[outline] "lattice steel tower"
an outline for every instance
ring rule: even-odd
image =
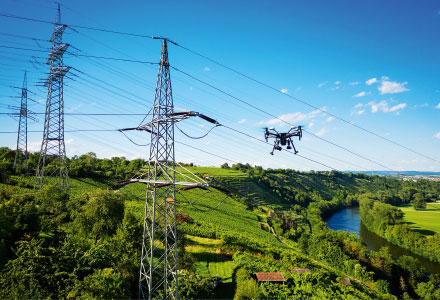
[[[17,170],[17,167],[23,167],[28,171],[28,161],[27,140],[27,136],[28,128],[27,130],[28,121],[27,123],[28,118],[27,117],[28,113],[27,104],[27,75],[26,70],[24,74],[23,86],[21,90],[21,102],[19,116],[19,123],[17,141],[16,153],[13,166],[14,170]]]
[[[55,177],[62,190],[69,191],[69,187],[64,138],[64,112],[63,89],[63,77],[71,68],[63,64],[63,56],[69,45],[62,42],[62,36],[65,29],[66,25],[61,24],[61,18],[60,5],[58,5],[56,21],[51,39],[52,44],[52,48],[47,62],[50,66],[50,71],[46,80],[45,84],[48,88],[45,117],[43,138],[41,148],[39,161],[36,178],[36,187],[41,187],[48,177]]]
[[[163,39],[162,50],[151,120],[144,129],[151,132],[151,139],[147,181],[148,189],[145,211],[144,228],[140,273],[139,288],[140,297],[146,299],[158,298],[169,299],[177,299],[177,239],[175,189],[175,163],[174,140],[174,121],[168,117],[174,112],[170,73],[167,46],[167,40]]]

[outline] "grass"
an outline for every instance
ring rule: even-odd
[[[436,233],[440,233],[440,203],[427,203],[426,209],[418,211],[414,210],[411,206],[399,207],[405,214],[405,220],[410,226],[414,230],[427,235],[433,235]]]
[[[199,237],[188,235],[186,237],[188,244],[186,248],[187,251],[193,254],[197,261],[196,264],[196,273],[207,277],[218,276],[222,278],[222,284],[215,292],[214,299],[232,299],[235,292],[234,285],[232,281],[232,276],[234,268],[234,263],[231,257],[221,254],[219,249],[221,241],[219,240]]]

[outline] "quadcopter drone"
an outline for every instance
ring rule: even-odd
[[[296,155],[296,153],[298,153],[293,143],[291,138],[295,136],[298,136],[300,141],[301,140],[302,134],[302,127],[300,126],[292,126],[290,130],[288,132],[284,133],[280,133],[275,130],[275,128],[265,128],[265,138],[266,142],[267,142],[269,138],[275,138],[275,140],[272,152],[269,153],[273,156],[274,150],[282,151],[282,147],[280,146],[285,146],[287,145],[286,149],[292,149],[292,146]]]

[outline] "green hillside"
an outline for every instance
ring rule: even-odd
[[[322,219],[337,209],[357,204],[360,198],[368,196],[385,203],[400,205],[411,202],[414,195],[423,191],[425,198],[437,200],[440,194],[440,186],[429,181],[408,182],[384,177],[334,172],[299,172],[292,170],[274,170],[238,164],[221,168],[186,166],[187,169],[208,181],[213,188],[178,191],[176,198],[178,215],[179,255],[179,296],[183,299],[207,298],[212,299],[324,299],[380,299],[436,297],[438,276],[424,277],[424,271],[409,258],[395,262],[385,248],[377,252],[367,250],[356,235],[328,230]],[[10,152],[3,148],[0,152],[0,250],[1,254],[0,298],[137,298],[140,254],[146,191],[145,185],[138,183],[123,186],[117,183],[140,171],[144,162],[140,160],[128,161],[123,158],[101,160],[90,154],[71,159],[70,197],[49,184],[41,190],[33,190],[34,178],[15,174],[11,169]],[[282,285],[275,283],[257,283],[255,272],[282,272],[286,281]],[[221,276],[224,283],[213,289],[211,276]],[[291,269],[310,269],[305,273],[294,273]],[[340,284],[343,278],[349,278],[350,284]],[[178,172],[188,172],[180,166]]]

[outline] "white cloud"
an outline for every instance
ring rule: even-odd
[[[437,132],[434,136],[435,138],[440,139],[440,132]]]
[[[335,81],[336,86],[337,85],[341,84],[341,81]]]
[[[41,146],[42,142],[40,139],[40,141],[34,142],[28,142],[28,146],[27,144],[28,150],[30,152],[37,152],[41,150]]]
[[[358,81],[354,82],[350,82],[349,85],[354,86],[360,84],[360,82]]]
[[[368,80],[365,82],[367,85],[370,85],[374,83],[378,82],[377,78],[372,78]]]
[[[331,90],[337,90],[341,87],[337,86],[330,89]]]
[[[308,126],[308,128],[312,128],[314,126],[314,122],[310,122]]]
[[[207,72],[209,72],[211,70],[210,67],[204,67],[204,69],[203,70]]]
[[[336,119],[334,118],[336,117],[331,116],[327,118],[326,120],[327,122],[331,122]]]
[[[437,109],[440,109],[440,104],[439,102],[435,108]]]
[[[388,102],[385,100],[383,100],[377,103],[374,101],[367,103],[371,106],[371,110],[374,114],[375,113],[379,111],[386,112],[396,112],[398,115],[399,113],[398,111],[407,107],[407,104],[405,103],[401,103],[391,107],[391,109],[388,105]]]
[[[357,112],[358,115],[362,115],[365,111],[366,110],[361,110]]]
[[[290,113],[282,115],[281,115],[277,118],[266,121],[263,121],[259,122],[259,125],[272,125],[287,126],[286,122],[292,124],[297,124],[300,122],[304,122],[304,121],[312,119],[317,116],[321,113],[321,110],[325,110],[324,108],[322,109],[313,111],[307,114],[304,114],[300,112]]]
[[[318,84],[318,88],[320,88],[328,83],[328,81],[326,81]]]
[[[38,141],[32,142],[28,142],[28,146],[27,144],[28,150],[30,152],[37,152],[41,151],[41,148],[42,140]],[[71,145],[73,143],[73,139],[69,139],[65,140],[65,145]]]
[[[377,103],[374,101],[368,103],[371,107],[371,111],[374,113],[378,112],[379,110],[388,111],[388,105],[387,101],[383,100],[381,102]]]
[[[381,94],[390,94],[399,93],[407,91],[409,91],[410,90],[404,86],[408,84],[408,82],[404,82],[400,83],[392,81],[391,80],[390,82],[388,77],[382,77],[382,81],[380,86],[378,88]]]
[[[243,124],[248,120],[245,119],[243,119],[237,122],[239,124]]]
[[[399,104],[394,106],[389,109],[390,112],[393,112],[398,110],[403,109],[407,107],[407,104],[405,103],[401,103]]]
[[[283,89],[280,90],[282,94],[283,93],[288,93],[288,89],[283,88]]]
[[[319,131],[315,134],[320,137],[326,134],[327,132],[328,134],[328,131],[325,127],[323,128]]]
[[[363,104],[361,103],[359,103],[355,105],[354,108],[359,108],[363,106]]]
[[[366,95],[366,93],[367,92],[364,91],[360,92],[354,95],[353,97],[362,97]]]

